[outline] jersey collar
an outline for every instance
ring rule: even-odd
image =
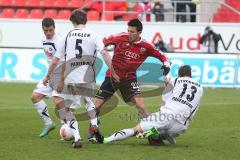
[[[140,40],[132,43],[137,44],[138,44],[142,42],[142,37],[140,37]]]

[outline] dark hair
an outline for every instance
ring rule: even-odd
[[[205,29],[206,30],[211,30],[211,27],[210,26],[206,26]]]
[[[184,77],[185,76],[192,77],[191,70],[191,69],[190,65],[184,65],[180,67],[178,73],[178,77]]]
[[[135,27],[136,27],[136,29],[138,32],[143,30],[143,26],[140,20],[138,19],[133,19],[128,22],[128,26]]]
[[[47,17],[43,19],[42,22],[42,27],[48,27],[53,26],[55,29],[55,23],[53,19],[48,17]]]
[[[84,24],[84,26],[87,22],[87,18],[86,14],[83,10],[77,9],[73,11],[72,12],[69,19],[72,23],[74,23],[78,25],[80,24]]]

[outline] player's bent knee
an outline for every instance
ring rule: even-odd
[[[64,99],[60,97],[54,97],[54,102],[57,108],[61,108],[64,107]]]
[[[97,110],[98,109],[102,107],[102,106],[105,102],[105,100],[103,99],[97,98],[95,97],[93,101],[94,104]]]
[[[32,103],[36,103],[40,101],[41,99],[42,101],[43,96],[41,94],[33,92],[31,98]]]
[[[68,112],[74,112],[76,110],[72,108],[68,108]]]

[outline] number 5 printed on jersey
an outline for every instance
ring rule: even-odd
[[[75,54],[77,59],[81,59],[82,57],[82,49],[81,45],[82,43],[82,39],[76,39],[75,51],[76,49],[78,52],[78,54]]]

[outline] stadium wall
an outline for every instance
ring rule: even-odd
[[[47,71],[47,61],[42,49],[41,38],[42,34],[41,25],[41,21],[37,20],[0,20],[0,81],[17,82],[36,82],[44,78]],[[222,54],[172,53],[168,53],[167,56],[171,59],[173,63],[171,72],[171,76],[176,77],[178,67],[183,64],[190,64],[193,68],[193,77],[205,86],[216,87],[240,87],[240,83],[239,54],[228,54],[231,53],[239,53],[240,37],[240,32],[237,24],[213,24],[212,27],[215,31],[221,33],[222,37],[224,36],[224,46],[222,45],[221,51],[227,54]],[[144,25],[143,37],[149,41],[154,42],[157,38],[162,37],[167,43],[172,41],[175,47],[180,46],[178,50],[182,52],[199,52],[197,40],[207,24],[161,24],[152,23]],[[158,59],[148,58],[144,64],[139,68],[138,75],[140,82],[145,83],[161,83],[161,72]],[[103,36],[105,36],[127,30],[126,23],[111,23],[99,22],[95,23],[91,22],[88,26]],[[101,56],[98,56],[97,61],[97,82],[101,82],[104,80],[105,72],[107,68],[103,61]],[[66,21],[56,21],[56,28],[58,33],[66,34],[67,30],[71,28],[71,24]],[[227,49],[223,51],[223,47],[227,47]]]
[[[144,23],[144,30],[142,36],[148,41],[154,43],[158,41],[161,37],[165,43],[169,43],[173,45],[176,52],[201,52],[200,45],[198,41],[200,37],[203,33],[205,27],[210,24],[173,23]],[[41,20],[4,19],[0,19],[0,47],[15,47],[40,48],[42,47],[41,40],[42,33],[41,26]],[[239,24],[218,24],[212,23],[211,26],[214,31],[221,34],[222,39],[219,43],[219,53],[240,53],[240,35]],[[127,27],[126,22],[89,22],[88,27],[101,34],[101,36],[106,36],[117,33],[127,31]],[[70,22],[62,20],[56,20],[56,31],[63,35],[67,34],[67,31],[73,27]]]
[[[240,69],[239,64],[240,62],[239,55],[214,54],[186,54],[168,53],[167,55],[173,63],[172,68],[170,73],[172,77],[177,77],[177,71],[180,66],[184,64],[188,64],[192,66],[193,72],[193,78],[201,83],[205,86],[214,87],[240,87]],[[45,55],[41,49],[10,49],[2,48],[0,51],[0,81],[17,82],[36,82],[44,78],[47,71],[47,61]],[[161,65],[160,61],[154,58],[148,58],[143,65],[139,67],[138,74],[139,80],[141,83],[154,84],[158,84],[162,82],[162,72],[160,69]],[[104,63],[102,57],[99,55],[97,58],[97,66],[96,73],[97,77],[96,79],[99,84],[104,80],[105,74],[107,67]]]

